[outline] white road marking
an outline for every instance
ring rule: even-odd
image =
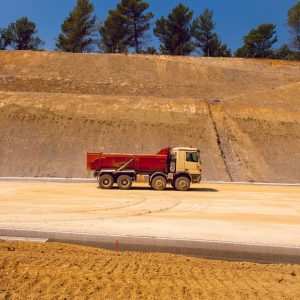
[[[34,238],[20,237],[4,236],[0,236],[0,240],[2,241],[9,242],[27,242],[40,243],[44,243],[48,241],[48,239],[38,238]]]

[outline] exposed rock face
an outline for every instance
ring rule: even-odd
[[[129,152],[154,153],[166,146],[192,146],[201,148],[205,180],[287,182],[300,182],[300,63],[276,61],[226,58],[207,58],[127,55],[77,54],[38,52],[0,51],[0,176],[44,176],[77,177],[92,176],[85,170],[86,151]]]

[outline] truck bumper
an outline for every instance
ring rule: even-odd
[[[192,176],[192,183],[196,183],[196,184],[201,182],[202,176],[201,174],[194,174],[190,175]]]

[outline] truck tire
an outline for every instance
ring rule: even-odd
[[[119,189],[123,190],[127,190],[131,188],[132,184],[132,178],[130,176],[126,175],[122,175],[120,176],[119,176],[117,180],[117,184],[119,188]]]
[[[105,175],[101,175],[99,179],[99,185],[101,189],[111,189],[114,183],[114,181],[112,176],[108,174],[103,174]]]
[[[190,180],[186,177],[178,177],[175,181],[175,186],[176,190],[181,191],[188,191],[190,187]]]
[[[165,177],[163,176],[157,176],[153,178],[151,182],[151,187],[155,190],[156,190],[160,191],[165,190],[167,182]]]

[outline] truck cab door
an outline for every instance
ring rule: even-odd
[[[185,151],[177,151],[176,154],[176,170],[177,174],[179,172],[185,172]]]
[[[190,173],[191,174],[198,174],[200,169],[199,154],[195,151],[186,151],[185,154],[185,171]]]

